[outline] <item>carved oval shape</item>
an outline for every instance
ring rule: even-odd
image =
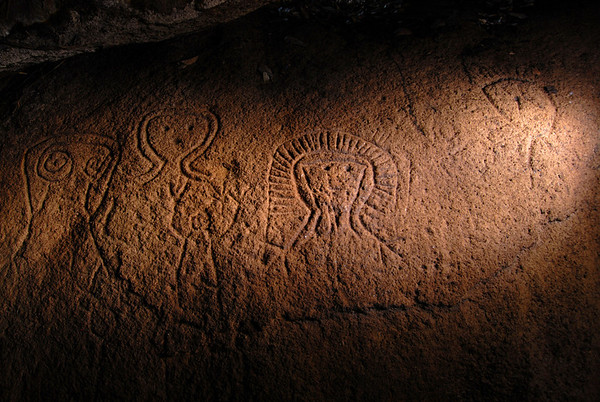
[[[69,176],[72,171],[73,164],[73,160],[71,156],[67,151],[54,149],[48,149],[39,160],[37,167],[38,175],[49,181],[59,181]]]

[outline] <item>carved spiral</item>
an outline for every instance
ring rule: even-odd
[[[88,160],[85,168],[85,172],[89,177],[94,178],[98,176],[103,172],[110,161],[110,156],[102,156],[100,157],[94,157]]]
[[[73,167],[73,160],[71,156],[67,151],[54,149],[48,149],[41,157],[38,162],[37,168],[37,172],[39,176],[49,181],[59,181],[69,176]]]

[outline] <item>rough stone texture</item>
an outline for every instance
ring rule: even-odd
[[[154,42],[172,38],[182,34],[193,32],[235,19],[268,3],[267,0],[106,0],[26,0],[22,1],[2,0],[0,4],[0,71],[4,70],[13,71],[33,64],[61,59],[78,54],[113,46],[135,43]]]
[[[0,275],[0,398],[5,400],[50,399],[329,400],[598,400],[600,396],[600,230],[600,42],[596,10],[533,18],[520,26],[494,31],[469,21],[436,35],[381,41],[362,32],[308,23],[283,22],[267,10],[208,33],[152,46],[134,47],[81,56],[15,76],[4,82],[0,144]]]
[[[237,18],[274,0],[0,0],[0,71],[16,71],[31,65],[63,59],[78,54],[91,52],[104,48],[127,44],[156,42],[191,33]],[[441,26],[458,15],[466,13],[473,15],[479,14],[491,24],[503,24],[521,16],[512,12],[529,9],[536,4],[536,0],[312,0],[308,1],[292,0],[279,0],[282,10],[308,17],[316,17],[328,21],[334,19],[354,23],[368,19],[378,19],[380,24],[391,17],[394,25],[400,22],[416,25],[417,30],[427,29],[431,24]],[[538,4],[556,3],[563,0],[537,0]]]

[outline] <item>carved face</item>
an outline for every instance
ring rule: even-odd
[[[548,132],[551,128],[555,118],[556,110],[547,94],[539,87],[527,81],[515,79],[505,79],[486,86],[483,89],[484,93],[492,104],[501,114],[514,123],[522,125],[523,128],[533,133],[535,132],[542,133]]]
[[[151,145],[157,152],[161,156],[169,159],[176,155],[183,155],[191,151],[198,143],[202,142],[209,130],[208,121],[201,116],[191,115],[159,115],[148,122],[147,130],[148,132],[148,139]]]
[[[316,206],[323,212],[332,211],[337,215],[344,212],[349,212],[358,196],[367,166],[354,161],[346,160],[348,161],[318,161],[306,163],[299,163],[298,170],[304,177],[308,191],[300,191],[307,204]]]
[[[84,137],[80,136],[67,136],[48,140],[30,149],[26,155],[26,171],[29,197],[32,213],[35,214],[43,208],[59,208],[59,210],[86,210],[91,214],[96,210],[106,190],[106,184],[117,160],[117,147],[113,141],[105,137],[93,136]],[[49,199],[65,205],[61,207],[48,204]]]
[[[147,116],[142,123],[139,130],[139,140],[138,145],[142,153],[153,165],[149,172],[145,173],[148,182],[159,174],[167,163],[179,163],[180,172],[189,178],[199,180],[208,176],[202,169],[200,159],[212,141],[218,129],[218,118],[206,108],[198,109],[165,109]]]
[[[363,231],[363,213],[368,209],[370,216],[383,214],[395,208],[398,179],[397,168],[391,156],[375,145],[350,134],[326,131],[307,134],[281,144],[274,153],[269,174],[269,212],[267,230],[267,241],[272,245],[286,249],[296,243],[300,236],[307,236],[315,230],[320,234],[329,233],[340,228],[344,231],[349,227],[356,232]]]

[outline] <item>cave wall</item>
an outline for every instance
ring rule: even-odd
[[[201,1],[183,0],[98,0],[91,1],[71,0],[26,0],[22,1],[0,0],[0,71],[15,71],[32,65],[59,60],[79,54],[93,52],[103,48],[138,43],[148,43],[171,39],[177,36],[200,31],[237,18],[269,3],[265,0],[205,0]]]
[[[307,22],[290,23],[268,9],[211,31],[152,46],[118,48],[70,59],[13,76],[4,88],[0,153],[0,278],[0,397],[9,400],[45,399],[324,400],[429,400],[598,399],[600,304],[599,204],[600,128],[599,33],[589,9],[535,19],[503,31],[468,22],[430,36],[399,36],[387,41],[362,31]]]
[[[319,14],[345,19],[352,23],[373,17],[392,16],[395,21],[402,23],[410,20],[421,28],[458,15],[468,14],[474,17],[489,18],[495,24],[515,17],[522,18],[522,11],[533,7],[556,6],[578,7],[580,0],[565,2],[561,0],[456,0],[427,0],[423,1],[407,0],[312,0],[308,1],[284,0],[277,2],[265,0],[34,0],[0,0],[0,73],[18,71],[32,65],[59,60],[76,55],[121,45],[158,42],[179,36],[198,32],[238,18],[270,3],[280,8],[307,17]]]

